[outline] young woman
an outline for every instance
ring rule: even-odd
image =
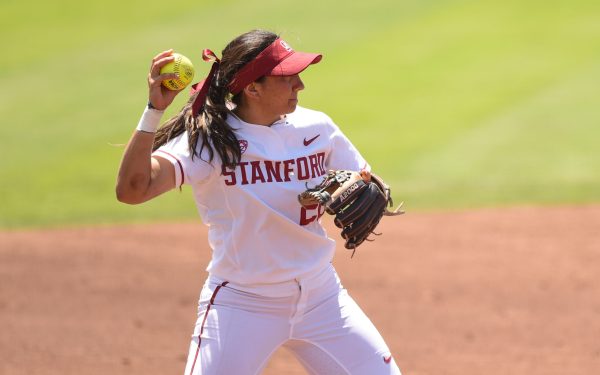
[[[118,200],[136,205],[185,184],[190,185],[202,220],[207,225],[212,258],[207,268],[209,275],[200,295],[197,321],[192,337],[185,374],[259,374],[271,355],[281,346],[289,348],[311,374],[401,374],[388,347],[375,327],[344,289],[332,265],[335,243],[327,237],[319,219],[323,212],[320,206],[301,208],[296,196],[307,187],[318,184],[328,169],[368,170],[370,166],[327,115],[298,106],[298,93],[305,87],[298,73],[321,60],[321,55],[297,52],[272,32],[254,30],[237,37],[225,47],[220,61],[209,49],[204,51],[204,59],[214,61],[209,77],[194,86],[189,101],[180,112],[157,130],[162,114],[178,93],[163,88],[160,82],[176,77],[172,74],[159,74],[161,67],[173,60],[172,51],[161,52],[153,59],[149,75],[149,101],[136,130],[128,144],[120,167],[116,189]]]

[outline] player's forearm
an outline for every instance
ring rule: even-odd
[[[117,180],[116,193],[118,201],[132,204],[141,203],[149,199],[148,194],[152,178],[152,169],[151,154],[156,130],[160,123],[163,112],[155,109],[146,108],[141,117],[136,129],[129,142],[125,151],[121,164]]]

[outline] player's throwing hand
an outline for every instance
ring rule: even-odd
[[[174,60],[173,54],[173,50],[169,49],[160,53],[153,58],[148,76],[149,96],[149,103],[154,108],[160,110],[164,110],[171,104],[175,97],[181,90],[176,91],[168,89],[162,85],[163,81],[177,78],[177,74],[173,73],[160,74],[161,68]]]

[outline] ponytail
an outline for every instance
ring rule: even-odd
[[[180,112],[165,122],[156,132],[153,147],[154,151],[165,143],[187,131],[188,145],[191,157],[200,156],[206,146],[208,152],[209,162],[213,162],[215,151],[225,167],[235,168],[241,159],[241,149],[232,127],[226,122],[231,106],[239,105],[242,93],[232,95],[229,91],[229,85],[235,74],[245,65],[252,60],[263,50],[277,39],[277,35],[271,32],[260,30],[253,30],[238,37],[229,43],[223,51],[221,60],[213,78],[210,82],[205,102],[196,116],[193,109],[195,100],[200,93],[195,91]],[[196,151],[196,147],[200,137],[202,137],[200,150]]]

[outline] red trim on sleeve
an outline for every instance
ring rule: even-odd
[[[175,156],[170,153],[163,150],[157,150],[157,152],[161,152],[173,158],[177,161],[181,174],[181,178],[182,180],[180,186],[182,186],[183,185],[185,181],[185,177],[184,172],[181,161]]]

